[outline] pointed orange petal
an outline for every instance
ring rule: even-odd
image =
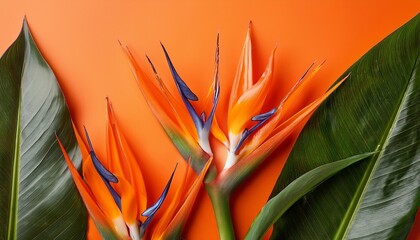
[[[201,188],[203,181],[208,169],[212,162],[212,156],[208,161],[200,174],[196,179],[188,191],[186,199],[183,201],[181,206],[165,230],[160,237],[162,239],[166,239],[170,236],[178,231],[182,230],[182,229],[186,222],[194,204],[197,196]]]
[[[139,207],[138,210],[138,219],[142,218],[141,217],[141,213],[147,208],[147,193],[145,184],[143,176],[140,168],[137,163],[135,158],[126,141],[124,138],[120,138],[123,135],[116,135],[120,137],[118,137],[122,154],[124,154],[124,158],[128,160],[130,168],[131,176],[129,180],[129,183],[133,186],[136,196],[138,202],[137,203]]]
[[[147,194],[143,176],[141,170],[135,157],[124,136],[120,131],[111,106],[108,100],[107,102],[107,136],[108,152],[110,159],[112,169],[115,169],[115,173],[124,177],[132,187],[137,200],[137,218],[141,219],[141,214],[147,207]],[[124,195],[125,188],[120,184],[116,184],[116,191]],[[121,190],[120,186],[123,187]]]
[[[209,113],[211,110],[213,106],[214,102],[214,95],[216,91],[220,91],[220,86],[219,71],[219,35],[217,35],[217,39],[215,55],[215,67],[213,81],[207,93],[204,106],[204,112],[205,112]],[[215,90],[218,88],[219,90]]]
[[[213,96],[214,90],[215,80],[214,80],[211,85],[208,91],[207,90],[206,98],[204,102],[204,108],[203,108],[205,112],[210,112],[208,111],[212,108],[213,100]]]
[[[236,135],[241,134],[252,117],[259,114],[263,106],[271,86],[271,80],[274,57],[274,50],[265,71],[258,82],[242,94],[237,101],[233,105],[231,109],[229,109],[228,116],[228,123],[229,133]]]
[[[305,76],[304,78],[299,80],[292,88],[288,93],[283,99],[281,102],[279,107],[283,107],[283,116],[290,116],[291,112],[295,107],[296,103],[295,103],[294,99],[299,97],[299,93],[300,95],[307,84],[308,83],[311,82],[311,81],[322,67],[324,62],[320,64],[308,75],[310,76]]]
[[[218,140],[226,146],[226,148],[229,148],[229,142],[225,134],[221,129],[218,123],[217,116],[218,115],[215,115],[212,123],[211,130],[212,135]]]
[[[122,192],[118,192],[121,198],[121,209],[124,220],[125,221],[127,225],[131,225],[136,224],[139,210],[138,207],[138,202],[136,198],[136,194],[133,188],[129,182],[122,176],[120,176],[116,175],[119,181],[117,184],[111,183],[112,186],[116,185],[120,185],[118,189]]]
[[[110,171],[123,177],[129,180],[133,177],[132,176],[130,165],[133,162],[129,162],[129,159],[126,159],[126,153],[122,150],[121,145],[120,138],[124,138],[124,136],[121,136],[118,127],[112,108],[108,98],[106,98],[107,107],[106,111],[107,113],[106,120],[107,118],[106,127],[107,158],[110,165]],[[135,160],[135,164],[138,168],[137,162]],[[140,176],[143,183],[143,179],[141,174]],[[130,152],[131,149],[127,147]]]
[[[333,86],[325,93],[320,97],[304,108],[292,117],[289,119],[293,119],[298,117],[301,115],[308,115],[314,112],[320,104],[334,92],[348,77],[348,75],[345,77]],[[288,119],[274,129],[273,134],[275,134],[285,128],[290,121]]]
[[[221,89],[217,90],[216,91],[215,87],[220,88],[219,71],[219,37],[218,35],[217,41],[216,54],[215,61],[216,63],[214,76],[214,80],[208,92],[205,103],[205,110],[206,112],[210,112],[213,106],[214,102],[214,98],[213,94]],[[215,113],[213,117],[212,125],[211,126],[210,131],[214,137],[220,141],[222,143],[228,148],[229,147],[229,143],[227,138],[225,134],[221,129],[220,127]]]
[[[87,149],[85,144],[77,130],[77,129],[73,122],[72,121],[72,126],[78,143],[80,151],[81,151],[82,155],[82,159],[86,159],[89,155],[89,151]]]
[[[187,111],[173,96],[169,91],[155,71],[156,79],[159,85],[159,87],[147,78],[127,46],[122,46],[124,51],[129,59],[131,66],[139,87],[152,111],[161,123],[163,125],[182,133],[182,135],[193,139],[198,140],[198,135],[195,130],[194,124]]]
[[[183,178],[172,200],[171,201],[169,206],[165,208],[164,214],[160,217],[159,221],[153,231],[152,239],[159,239],[164,232],[167,227],[178,209],[182,203],[181,201],[184,197],[187,189],[186,188],[186,183],[190,173],[190,168],[187,164],[187,168],[186,170]]]
[[[240,59],[235,78],[233,84],[229,101],[229,108],[230,110],[237,101],[242,94],[253,86],[253,73],[252,56],[251,31],[251,25],[250,23],[248,30],[245,41]]]
[[[64,147],[61,142],[57,136],[57,140],[59,144],[65,160],[67,164],[75,184],[89,213],[92,218],[99,229],[100,228],[105,229],[109,231],[114,232],[114,227],[110,219],[105,215],[97,204],[95,198],[90,190],[88,185],[85,183],[70,159]]]
[[[106,138],[107,162],[107,164],[109,169],[112,173],[117,174],[121,176],[125,176],[130,177],[130,173],[128,169],[127,162],[125,161],[121,161],[119,157],[118,148],[116,141],[115,136],[113,132],[112,127],[108,119],[107,123]]]

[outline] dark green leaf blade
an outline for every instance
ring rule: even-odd
[[[262,209],[254,220],[245,238],[246,239],[261,239],[268,230],[284,213],[288,209],[297,201],[306,194],[315,188],[324,181],[343,169],[361,160],[373,155],[375,153],[366,153],[357,155],[337,161],[325,164],[313,169],[296,179],[274,197],[270,199]]]
[[[336,175],[296,204],[275,224],[272,239],[404,239],[410,230],[420,203],[420,79],[420,14],[385,39],[366,54],[343,75],[351,74],[349,78],[316,112],[305,127],[296,143],[272,193],[273,196],[303,173],[341,157],[374,150],[379,145],[383,146],[382,150],[370,160],[348,168]]]
[[[69,113],[63,96],[53,73],[39,52],[32,38],[25,19],[20,35],[0,59],[0,179],[0,239],[84,239],[86,232],[86,211],[72,180],[55,137],[55,131],[63,142],[76,165],[80,166],[81,158],[73,131]]]

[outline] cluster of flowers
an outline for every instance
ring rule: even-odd
[[[230,229],[232,225],[229,213],[220,214],[220,208],[229,210],[229,201],[230,193],[261,164],[274,149],[283,141],[339,86],[341,82],[332,87],[322,96],[297,112],[293,112],[293,105],[290,101],[318,71],[322,64],[315,67],[311,66],[277,105],[270,107],[267,98],[272,90],[274,55],[273,51],[264,72],[258,80],[254,81],[253,76],[250,29],[249,28],[229,99],[227,112],[216,116],[216,110],[219,100],[220,91],[219,68],[219,38],[216,45],[214,81],[205,100],[204,109],[197,111],[192,102],[199,99],[181,78],[175,68],[165,48],[161,45],[180,96],[174,97],[159,76],[151,61],[147,57],[155,76],[155,81],[149,79],[140,67],[127,46],[121,45],[130,61],[136,80],[151,109],[169,137],[196,174],[195,180],[190,184],[186,183],[190,174],[195,174],[188,170],[169,205],[165,208],[155,227],[146,233],[153,239],[163,239],[179,236],[195,201],[197,195],[204,181],[213,204],[219,228]],[[63,152],[77,187],[92,218],[102,237],[106,239],[141,239],[145,236],[147,227],[167,196],[175,170],[170,177],[159,199],[154,204],[148,204],[146,189],[139,165],[123,135],[120,131],[110,103],[107,99],[107,161],[99,161],[85,129],[87,146],[74,128],[83,158],[83,177],[79,175],[62,145]],[[213,152],[210,143],[211,134],[225,146],[227,158],[223,168],[219,172],[213,162]],[[223,126],[227,126],[226,132],[221,128],[217,116],[225,116]],[[234,231],[228,230],[221,234],[221,239],[228,239]]]

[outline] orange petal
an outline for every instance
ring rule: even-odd
[[[116,141],[115,136],[113,132],[112,126],[109,122],[109,117],[107,117],[106,136],[106,140],[107,162],[107,166],[109,170],[110,171],[115,174],[117,174],[120,176],[125,176],[129,178],[130,176],[130,172],[128,169],[128,163],[125,161],[121,161],[119,156],[118,149],[118,145]]]
[[[77,130],[77,129],[73,122],[72,121],[72,126],[78,143],[80,151],[81,151],[82,155],[82,159],[86,159],[89,155],[89,151],[87,149],[85,144]]]
[[[229,133],[232,133],[234,135],[241,134],[252,117],[259,114],[263,106],[271,86],[271,80],[273,64],[274,56],[274,50],[265,71],[262,75],[259,81],[242,94],[229,110],[228,115],[228,123]]]
[[[289,119],[293,119],[298,117],[301,115],[308,115],[314,112],[320,104],[334,92],[348,77],[348,75],[345,77],[333,86],[325,93],[320,97],[304,108],[292,117]],[[275,134],[285,128],[290,121],[288,119],[274,129],[273,134]]]
[[[136,202],[137,206],[137,219],[141,219],[141,214],[147,207],[147,194],[143,176],[141,170],[135,157],[124,136],[120,131],[111,106],[108,100],[107,103],[107,148],[111,171],[124,178],[124,181],[128,181],[127,184],[131,185],[137,200]],[[119,196],[123,197],[127,188],[119,183],[115,185],[116,192],[123,194]],[[135,213],[134,209],[131,210]]]
[[[293,113],[291,112],[295,107],[295,101],[293,101],[293,99],[298,98],[306,84],[306,83],[310,82],[321,68],[323,65],[324,62],[320,64],[307,76],[297,82],[283,99],[281,102],[279,107],[283,107],[283,116],[289,116]]]
[[[216,79],[212,82],[212,83],[207,93],[206,98],[204,102],[204,108],[203,108],[205,112],[210,112],[208,111],[212,108],[213,100],[213,96],[215,83]]]
[[[252,54],[251,33],[251,22],[248,29],[248,30],[240,59],[235,78],[233,84],[229,101],[229,108],[230,110],[237,101],[242,94],[253,86],[253,75]]]
[[[127,225],[131,225],[135,224],[137,225],[138,214],[139,210],[138,207],[138,202],[136,198],[136,194],[132,186],[124,177],[116,175],[119,181],[117,184],[112,183],[111,185],[113,186],[118,185],[121,192],[118,192],[121,198],[121,209],[124,220]]]
[[[229,142],[225,134],[221,129],[218,123],[217,116],[218,115],[215,115],[212,123],[211,130],[212,135],[222,143],[227,147],[225,148],[229,148]]]
[[[134,57],[126,46],[122,46],[126,54],[130,61],[131,67],[139,87],[143,94],[149,106],[154,114],[162,124],[181,133],[184,136],[198,141],[198,135],[196,132],[194,124],[187,111],[173,96],[169,91],[155,71],[156,79],[159,85],[159,87],[149,80],[141,69]],[[153,64],[152,66],[154,70]]]
[[[214,102],[214,95],[216,91],[217,87],[220,90],[219,68],[219,35],[217,35],[217,39],[215,57],[215,65],[214,76],[212,84],[209,89],[205,100],[204,108],[204,112],[205,112],[209,113],[211,110],[213,106]]]
[[[181,206],[167,227],[161,235],[156,239],[167,239],[174,234],[178,234],[178,231],[182,231],[183,227],[185,224],[191,211],[193,206],[194,206],[195,200],[201,188],[203,181],[208,169],[212,162],[212,158],[210,158],[203,169],[203,170],[197,178],[189,189],[186,199],[183,201]]]
[[[187,180],[189,177],[190,172],[190,168],[188,165],[184,175],[184,176],[172,200],[171,201],[169,206],[165,208],[164,214],[160,217],[159,221],[153,231],[153,234],[152,239],[159,239],[159,238],[163,233],[176,213],[182,202],[181,202],[184,197],[186,192],[187,192],[186,185]]]
[[[217,44],[215,58],[216,65],[215,67],[214,80],[207,94],[206,100],[205,103],[205,111],[208,112],[212,110],[209,110],[213,107],[214,101],[214,97],[215,91],[216,93],[215,87],[220,88],[219,71],[219,35],[217,39]],[[216,113],[215,112],[213,119],[210,131],[216,139],[217,139],[222,143],[228,148],[229,144],[228,140],[226,136],[219,126],[216,115]]]
[[[64,157],[76,186],[81,196],[90,215],[99,229],[105,229],[112,232],[115,232],[115,230],[111,219],[107,217],[98,205],[94,196],[90,190],[89,186],[85,183],[70,159],[64,147],[61,142],[57,136],[57,140],[59,144]]]

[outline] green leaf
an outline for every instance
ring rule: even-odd
[[[55,131],[63,142],[72,159],[76,160],[75,165],[80,167],[81,157],[72,128],[69,112],[63,96],[53,73],[39,52],[32,38],[25,19],[20,35],[0,59],[0,191],[0,239],[84,239],[86,231],[86,211],[75,187],[55,137]]]
[[[324,181],[343,169],[361,160],[373,155],[375,153],[364,153],[341,160],[326,164],[311,170],[298,178],[292,182],[285,188],[275,196],[269,200],[265,206],[262,209],[254,220],[247,234],[245,239],[261,239],[268,230],[284,213],[288,209],[297,201],[306,194],[315,188]]]
[[[311,118],[300,135],[271,195],[274,196],[300,175],[319,166],[356,153],[373,151],[379,145],[383,148],[368,160],[347,168],[336,175],[299,201],[275,224],[272,239],[404,239],[409,232],[420,203],[420,25],[420,15],[417,16],[393,33],[372,49],[343,74],[344,76],[350,73],[350,77],[324,102]]]

